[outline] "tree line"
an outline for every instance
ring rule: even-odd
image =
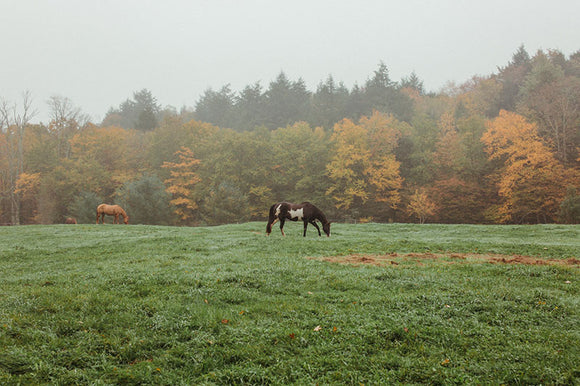
[[[314,202],[337,221],[496,223],[580,223],[580,51],[567,57],[557,50],[539,51],[531,57],[522,45],[498,72],[487,76],[477,76],[460,85],[452,85],[437,93],[427,93],[416,73],[397,82],[391,80],[386,65],[382,62],[362,86],[354,85],[350,90],[330,76],[310,92],[301,79],[292,82],[283,72],[264,89],[258,82],[234,93],[228,84],[217,91],[208,88],[193,108],[162,108],[148,90],[141,90],[109,112],[99,125],[92,122],[66,98],[50,98],[51,120],[48,125],[30,123],[32,108],[28,93],[19,106],[2,101],[0,105],[0,224],[62,223],[70,215],[82,222],[95,222],[95,207],[102,202],[122,204],[134,223],[177,225],[217,224],[265,219],[269,205],[280,200]]]

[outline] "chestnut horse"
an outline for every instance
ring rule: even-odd
[[[308,224],[312,224],[318,231],[320,237],[321,235],[320,229],[315,221],[317,220],[321,222],[324,233],[328,236],[330,236],[330,223],[322,211],[309,202],[304,202],[300,204],[294,204],[286,202],[282,202],[273,205],[270,207],[269,218],[266,231],[267,235],[270,235],[273,225],[278,221],[280,221],[280,229],[283,236],[285,236],[283,229],[286,220],[295,221],[302,220],[304,225],[304,231],[303,236],[305,237]]]
[[[66,217],[65,224],[77,224],[77,222],[75,218],[69,217],[67,219]]]
[[[110,215],[114,216],[113,224],[119,224],[119,215],[123,215],[124,223],[127,224],[129,223],[129,217],[123,209],[118,205],[114,205],[100,204],[97,208],[97,216],[96,223],[99,224],[99,218],[100,216],[104,225],[104,221],[105,215]]]

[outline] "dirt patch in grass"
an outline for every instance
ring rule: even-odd
[[[438,254],[428,252],[426,253],[405,253],[407,254],[393,253],[384,255],[364,254],[353,254],[341,256],[317,257],[310,257],[310,259],[342,264],[359,265],[373,265],[377,266],[396,265],[411,262],[421,265],[429,261],[436,261],[450,264],[476,262],[486,262],[492,264],[514,264],[537,265],[557,265],[580,266],[580,259],[573,258],[565,259],[550,259],[519,255],[480,254],[468,253],[460,253]]]

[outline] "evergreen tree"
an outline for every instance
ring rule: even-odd
[[[558,216],[558,218],[561,223],[572,224],[580,224],[580,195],[577,194],[577,190],[575,186],[571,186],[567,188],[567,193],[565,198],[560,205],[560,210]]]
[[[232,116],[235,98],[235,94],[232,92],[229,84],[227,84],[218,91],[215,91],[210,88],[205,91],[196,104],[195,109],[195,113],[196,119],[216,125],[220,127],[233,127]]]
[[[320,82],[315,93],[312,98],[312,105],[310,123],[314,126],[322,126],[328,129],[345,117],[345,110],[349,94],[348,90],[343,83],[336,84],[332,76],[330,74],[325,82]]]
[[[409,121],[412,119],[413,107],[412,102],[409,97],[401,93],[397,87],[397,84],[390,79],[387,66],[382,61],[379,65],[372,78],[368,79],[365,85],[365,108],[364,115],[371,115],[373,110],[393,114],[398,120]]]
[[[169,225],[174,223],[174,211],[170,204],[171,196],[166,190],[164,184],[157,176],[151,175],[145,175],[141,179],[125,183],[117,192],[118,200],[131,218],[131,223],[136,224],[163,225]]]
[[[512,59],[507,66],[499,69],[498,79],[503,86],[499,96],[500,108],[509,111],[514,111],[516,107],[520,90],[526,75],[530,69],[530,57],[522,44],[514,54],[513,53]]]
[[[424,81],[420,80],[416,73],[413,71],[409,76],[402,79],[400,83],[400,87],[403,88],[410,88],[417,91],[420,95],[424,95],[425,93],[423,82]]]
[[[157,116],[160,112],[160,108],[150,91],[146,89],[141,89],[143,90],[134,92],[133,99],[128,99],[121,104],[118,109],[111,108],[102,123],[102,126],[118,126],[131,129],[132,128],[144,131],[149,131],[158,126]]]
[[[250,86],[247,86],[240,92],[235,104],[235,116],[238,118],[234,129],[243,130],[251,130],[259,126],[264,124],[265,116],[265,105],[266,99],[259,81]]]
[[[97,193],[85,191],[80,193],[74,200],[70,208],[70,212],[68,215],[75,218],[79,224],[90,223],[94,223],[96,216],[96,209],[99,204],[103,203],[103,199],[96,194]]]
[[[275,81],[271,82],[269,88],[266,92],[266,109],[265,126],[271,129],[285,127],[299,121],[307,119],[310,100],[310,94],[306,88],[304,81],[301,79],[295,82],[291,82],[287,77],[285,73],[281,72],[278,76]]]

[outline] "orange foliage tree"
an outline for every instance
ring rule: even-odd
[[[537,125],[529,122],[520,115],[502,110],[497,118],[487,123],[487,129],[482,138],[484,144],[490,160],[497,160],[503,163],[498,176],[498,192],[502,202],[490,213],[496,221],[505,223],[510,222],[514,223],[529,222],[554,221],[560,204],[565,194],[567,177],[571,177],[570,171],[565,169],[556,159],[554,155],[539,137]]]
[[[179,158],[179,162],[164,162],[162,167],[170,170],[170,177],[164,181],[167,186],[166,191],[172,194],[173,198],[170,202],[176,207],[175,212],[182,223],[187,224],[193,219],[198,206],[195,194],[195,186],[202,180],[197,174],[196,170],[201,161],[195,158],[192,150],[186,147],[182,147],[175,155]]]
[[[37,214],[37,199],[41,178],[41,173],[25,173],[21,173],[16,183],[15,193],[20,196],[22,205],[21,214],[22,215],[30,220],[34,219]]]

